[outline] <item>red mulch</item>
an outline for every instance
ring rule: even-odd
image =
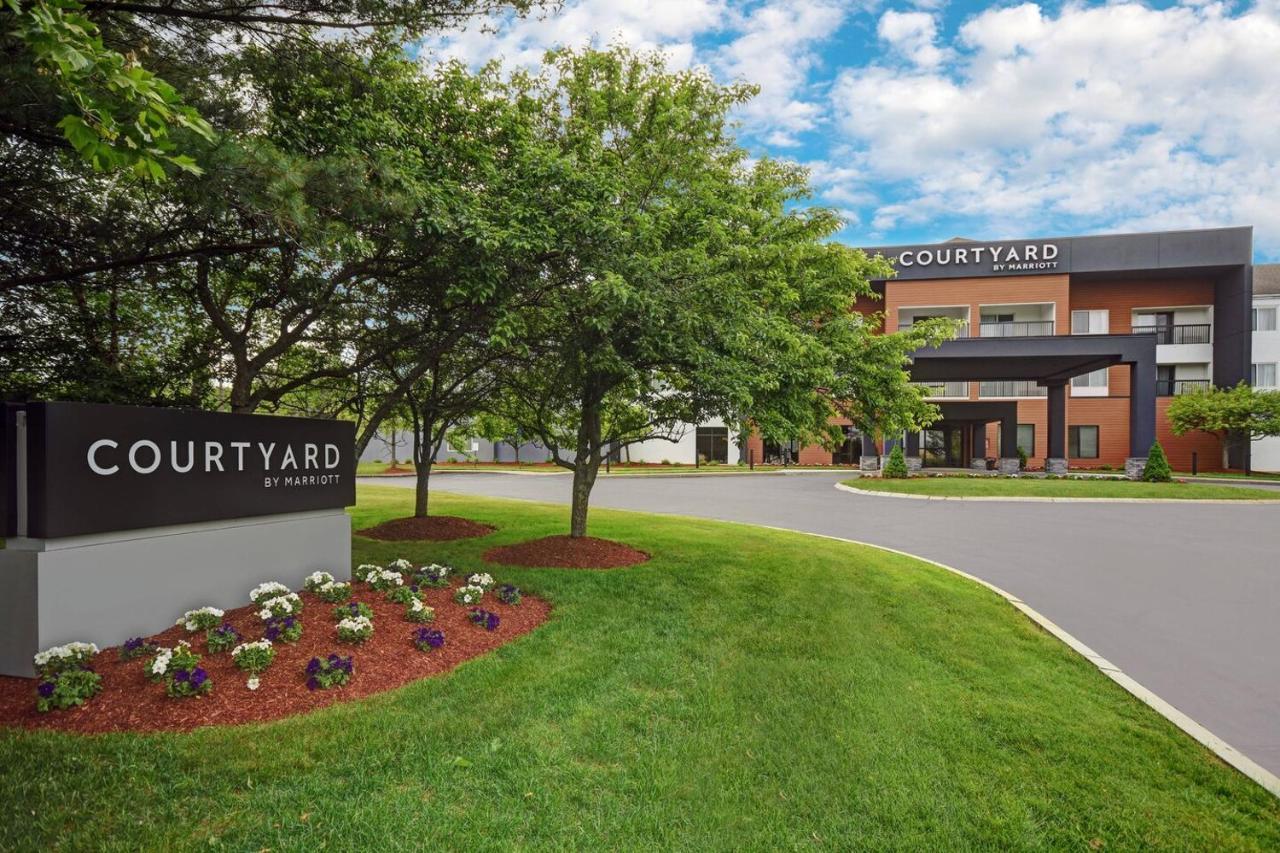
[[[542,538],[512,545],[492,548],[484,553],[483,557],[486,561],[508,565],[531,567],[547,567],[593,569],[608,569],[636,565],[651,559],[647,553],[618,542],[591,537],[574,538],[562,535]]]
[[[277,656],[255,692],[246,688],[247,674],[234,667],[230,652],[208,654],[203,633],[190,634],[176,626],[150,638],[165,647],[188,638],[214,683],[213,692],[200,698],[169,698],[163,684],[147,680],[144,672],[151,658],[120,661],[116,647],[102,651],[92,664],[103,679],[103,691],[81,707],[38,714],[34,700],[37,679],[0,676],[0,725],[90,733],[122,731],[187,731],[203,726],[269,721],[376,694],[422,678],[438,675],[531,631],[549,618],[550,604],[526,594],[519,605],[505,605],[489,594],[480,606],[500,615],[500,626],[492,633],[467,621],[467,608],[452,601],[452,589],[427,589],[423,601],[437,610],[434,622],[421,625],[404,619],[405,606],[386,601],[382,594],[356,582],[354,599],[373,607],[375,632],[364,644],[350,645],[337,640],[331,605],[304,591],[303,636],[296,644],[276,642]],[[307,690],[304,668],[311,658],[332,653],[354,657],[354,675],[347,686],[339,688]],[[263,625],[251,605],[227,612],[226,619],[249,640],[261,638]],[[444,631],[444,647],[420,653],[410,639],[420,626]]]
[[[494,531],[495,527],[454,516],[430,516],[425,518],[409,517],[391,520],[372,527],[357,531],[360,536],[386,541],[407,541],[411,540],[446,541],[484,536]]]
[[[412,474],[416,469],[398,466],[389,466],[384,469],[383,474]]]

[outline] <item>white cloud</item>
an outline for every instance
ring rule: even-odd
[[[1272,1],[1234,13],[1220,2],[1158,9],[1127,2],[1098,6],[1068,5],[1052,16],[1033,3],[987,10],[966,21],[949,43],[939,43],[934,17],[920,12],[883,14],[877,32],[909,64],[877,64],[841,71],[832,89],[832,103],[848,154],[846,162],[865,178],[901,189],[900,200],[875,208],[871,227],[884,230],[947,216],[970,216],[992,234],[1022,234],[1063,223],[1082,223],[1091,230],[1255,223],[1261,249],[1280,253],[1280,140],[1273,121],[1280,110],[1280,4]]]

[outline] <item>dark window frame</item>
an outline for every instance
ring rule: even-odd
[[[1069,425],[1068,430],[1068,446],[1067,450],[1069,458],[1084,459],[1096,459],[1100,457],[1100,425]],[[1080,430],[1093,430],[1093,447],[1094,453],[1090,455],[1081,455],[1080,450]]]
[[[729,458],[729,441],[728,428],[723,426],[697,426],[695,432],[695,454],[701,460],[718,462],[722,464],[728,464]],[[723,458],[720,458],[716,451],[721,443],[723,448]],[[707,446],[704,453],[704,440]]]

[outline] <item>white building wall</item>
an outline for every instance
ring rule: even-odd
[[[694,464],[696,460],[696,424],[685,424],[677,440],[673,442],[660,439],[643,442],[631,446],[628,452],[623,452],[623,461],[650,463],[660,463],[664,461],[679,464]],[[728,464],[736,464],[739,457],[738,437],[734,427],[729,426],[728,431]],[[726,427],[722,419],[710,419],[701,426],[718,427]]]
[[[1280,329],[1268,331],[1254,331],[1252,339],[1252,363],[1267,363],[1280,365]],[[1251,466],[1254,470],[1280,472],[1280,436],[1253,442]],[[1260,295],[1254,297],[1253,304],[1254,308],[1275,308],[1280,321],[1280,296]],[[1280,366],[1276,371],[1280,375]]]

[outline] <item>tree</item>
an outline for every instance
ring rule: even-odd
[[[889,459],[882,472],[882,477],[897,479],[907,478],[909,474],[901,444],[895,444],[890,452]]]
[[[1170,403],[1167,414],[1174,434],[1180,436],[1193,431],[1205,432],[1217,436],[1223,443],[1223,467],[1229,467],[1229,456],[1232,448],[1246,453],[1250,442],[1280,435],[1280,392],[1255,389],[1242,381],[1233,388],[1210,387],[1206,390],[1176,396]]]
[[[1172,473],[1164,451],[1159,441],[1155,441],[1151,446],[1144,469],[1142,479],[1147,482],[1170,482],[1172,478]]]
[[[573,472],[570,536],[585,537],[591,489],[605,455],[639,442],[675,438],[686,424],[717,416],[736,422],[749,417],[765,429],[830,431],[836,363],[835,344],[850,352],[856,342],[877,358],[884,347],[867,343],[873,329],[849,316],[856,296],[871,293],[869,278],[887,273],[887,264],[826,240],[843,225],[832,210],[796,206],[808,194],[807,174],[795,166],[764,159],[752,163],[731,136],[726,114],[755,92],[745,85],[719,86],[699,71],[671,72],[658,55],[637,55],[617,46],[607,51],[557,51],[547,56],[548,73],[525,81],[528,100],[538,106],[541,136],[556,148],[563,163],[556,173],[558,248],[545,267],[554,288],[530,316],[531,357],[508,376],[499,413],[542,441],[558,464]]]

